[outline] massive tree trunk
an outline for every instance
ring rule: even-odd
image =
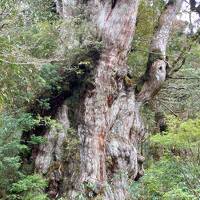
[[[143,169],[142,165],[144,158],[137,152],[137,146],[142,139],[144,139],[146,132],[140,113],[140,107],[157,93],[166,78],[166,65],[165,56],[167,43],[172,25],[175,18],[176,14],[180,7],[182,0],[170,1],[166,6],[160,18],[159,24],[152,41],[150,51],[153,52],[149,57],[146,73],[141,79],[136,90],[131,86],[126,83],[126,79],[128,67],[126,63],[134,33],[139,0],[119,0],[115,1],[91,0],[81,2],[77,0],[69,0],[61,1],[57,0],[58,11],[62,17],[67,18],[75,16],[77,12],[77,7],[83,6],[85,10],[103,42],[104,48],[97,63],[94,67],[92,86],[87,88],[83,91],[84,95],[81,96],[78,115],[76,115],[78,124],[77,131],[80,141],[80,172],[78,177],[72,180],[79,180],[70,189],[70,196],[73,200],[84,185],[84,194],[92,199],[99,195],[108,200],[125,200],[128,196],[128,179],[137,180],[143,173]],[[63,141],[68,135],[61,131],[57,135],[53,134],[54,130],[50,130],[45,133],[48,143],[40,146],[38,155],[35,163],[37,171],[47,174],[52,163],[59,163],[51,173],[49,189],[51,197],[54,198],[59,195],[59,186],[63,177],[67,175],[66,171],[72,170],[72,167],[66,168],[62,163],[62,149]],[[58,109],[57,120],[63,124],[65,130],[70,127],[69,122],[67,105],[64,104]],[[155,53],[160,56],[155,57]],[[63,180],[63,184],[67,183]]]

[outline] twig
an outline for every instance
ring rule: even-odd
[[[171,109],[164,104],[162,103],[163,102],[157,99],[155,100],[159,102],[163,105],[163,106],[171,112],[174,116],[178,117],[178,115]]]
[[[57,59],[45,60],[40,60],[36,62],[12,62],[2,59],[0,59],[0,62],[7,63],[7,64],[22,65],[40,65],[49,63],[54,62],[62,62],[67,60],[62,59],[64,60],[60,59],[62,60]]]
[[[167,77],[170,79],[178,79],[183,80],[181,79],[186,80],[200,80],[200,78],[196,77]]]

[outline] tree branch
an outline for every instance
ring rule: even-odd
[[[160,89],[166,78],[168,64],[166,60],[166,51],[167,45],[173,24],[176,18],[176,15],[179,11],[181,7],[183,0],[178,0],[174,1],[169,1],[165,7],[164,11],[161,14],[159,20],[158,26],[154,34],[150,47],[150,52],[154,52],[153,53],[149,53],[149,56],[147,64],[147,69],[145,73],[140,79],[136,87],[136,98],[138,102],[142,102],[143,103],[150,100],[151,98],[157,94]]]
[[[175,73],[179,71],[185,63],[186,61],[186,54],[187,56],[190,52],[194,43],[198,42],[199,36],[200,35],[198,31],[197,33],[190,38],[188,39],[192,39],[191,40],[188,46],[183,47],[183,49],[176,60],[174,61],[170,67],[170,69],[167,75],[167,78],[171,76]],[[181,60],[181,64],[179,66],[175,66],[180,62]]]
[[[172,79],[185,80],[200,80],[200,78],[196,77],[169,77],[167,78]]]
[[[178,117],[178,116],[172,109],[167,106],[165,105],[167,104],[161,103],[163,102],[157,99],[155,100],[157,101],[162,105],[168,110],[175,116]]]

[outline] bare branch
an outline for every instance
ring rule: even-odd
[[[200,78],[196,77],[167,77],[170,79],[174,79],[187,80],[200,80]]]
[[[178,117],[178,116],[172,109],[167,106],[166,107],[166,103],[164,103],[161,101],[157,99],[155,100],[157,101],[168,110],[175,116]]]

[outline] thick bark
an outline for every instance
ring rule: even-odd
[[[141,117],[139,111],[141,104],[150,99],[157,93],[166,77],[166,65],[165,57],[167,44],[170,34],[171,29],[177,13],[181,7],[182,0],[178,0],[173,2],[169,2],[160,17],[158,28],[155,33],[151,45],[150,50],[154,54],[150,54],[146,74],[147,79],[144,83],[142,88],[135,100],[135,95],[131,88],[126,88],[122,80],[118,79],[113,80],[113,70],[123,78],[126,74],[126,56],[130,46],[134,30],[135,18],[137,2],[128,3],[122,1],[117,3],[112,11],[110,7],[109,3],[102,4],[101,11],[97,12],[94,8],[93,19],[97,22],[97,26],[102,36],[103,40],[106,45],[105,50],[96,68],[95,83],[95,88],[92,96],[86,96],[83,107],[82,117],[82,121],[79,127],[79,133],[81,140],[82,147],[81,151],[82,165],[81,182],[92,182],[97,187],[95,193],[98,193],[107,180],[112,179],[113,187],[113,194],[110,190],[106,195],[106,199],[125,199],[127,195],[127,177],[136,178],[138,173],[141,173],[138,168],[137,146],[138,140],[144,136],[145,132]],[[111,157],[112,174],[105,167],[106,155]],[[124,172],[128,175],[119,176],[116,180],[116,175]],[[124,15],[124,7],[128,5],[126,15]],[[158,53],[159,57],[155,57],[154,53]]]
[[[80,4],[80,1],[70,0],[61,1],[57,0],[58,12],[65,18],[73,17],[77,12],[77,6],[83,6],[104,44],[104,48],[98,61],[94,68],[94,81],[91,86],[85,90],[80,102],[79,117],[77,133],[80,139],[80,161],[81,161],[79,182],[74,184],[75,188],[70,191],[70,196],[73,200],[83,184],[86,187],[84,193],[93,200],[98,195],[102,195],[103,199],[112,200],[123,200],[127,198],[128,194],[128,179],[137,180],[143,173],[143,169],[142,165],[144,158],[138,154],[137,147],[138,143],[145,137],[146,131],[140,113],[140,107],[146,101],[150,100],[155,93],[159,90],[166,77],[166,67],[165,56],[167,43],[172,25],[182,0],[178,0],[174,3],[169,2],[160,18],[159,25],[152,41],[150,50],[159,53],[159,59],[151,56],[155,54],[150,55],[146,73],[142,81],[142,86],[136,95],[133,88],[126,85],[127,65],[126,66],[127,55],[130,48],[134,33],[138,4],[138,0],[105,1],[99,0],[94,1],[89,0],[84,4]],[[66,135],[61,132],[57,136],[53,134],[53,130],[46,132],[48,143],[44,145],[40,146],[40,150],[36,160],[36,169],[45,174],[48,170],[54,161],[60,161],[62,153],[62,143]],[[69,122],[67,114],[67,108],[64,104],[58,112],[57,118],[64,126],[66,131],[69,127]],[[54,175],[60,170],[56,169],[53,174],[51,189],[54,197],[58,194],[58,186],[62,175]]]
[[[78,133],[81,140],[81,183],[89,183],[93,185],[92,191],[94,196],[102,192],[106,184],[109,179],[115,178],[114,185],[114,193],[110,190],[106,194],[106,199],[125,199],[126,193],[127,179],[125,182],[124,177],[117,179],[113,176],[118,173],[124,171],[131,171],[134,177],[137,173],[137,153],[136,148],[130,140],[131,130],[134,118],[134,112],[135,102],[134,93],[126,90],[123,83],[123,77],[127,74],[126,57],[131,45],[137,14],[138,1],[118,1],[113,10],[110,2],[96,1],[96,5],[93,1],[88,1],[88,7],[92,22],[96,25],[98,32],[101,36],[105,47],[98,64],[95,68],[94,82],[94,86],[92,90],[86,91],[86,93],[81,112],[81,120],[78,129]],[[111,157],[113,164],[112,165],[114,174],[109,173],[111,177],[107,177],[107,172],[106,166],[107,154]]]
[[[47,142],[44,144],[40,145],[37,156],[35,160],[35,167],[36,171],[41,173],[44,174],[48,174],[49,184],[49,193],[50,197],[54,198],[57,197],[60,189],[59,187],[63,177],[63,145],[67,137],[67,131],[70,127],[70,123],[68,117],[68,110],[67,105],[63,104],[62,106],[58,108],[57,117],[56,115],[57,122],[63,127],[57,128],[52,126],[50,130],[46,130],[44,137],[46,138]]]

